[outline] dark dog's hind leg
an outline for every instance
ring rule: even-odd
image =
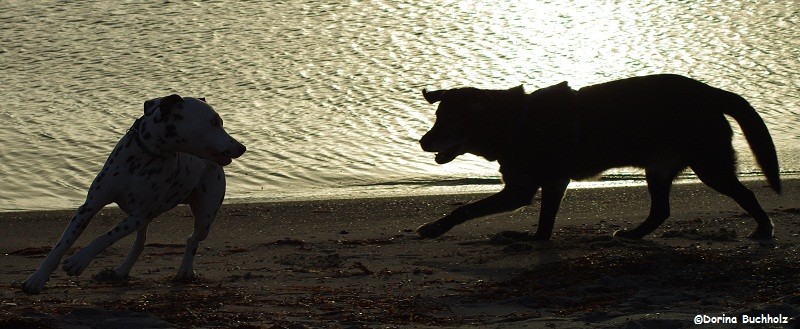
[[[659,227],[670,215],[669,194],[672,182],[679,172],[686,167],[682,164],[669,168],[662,168],[652,167],[646,169],[646,178],[651,199],[651,205],[649,214],[645,221],[635,228],[630,230],[620,230],[614,233],[614,236],[630,239],[640,239],[646,235],[651,233]]]
[[[752,239],[771,239],[773,236],[773,224],[769,217],[760,205],[753,192],[743,185],[736,176],[733,165],[725,166],[713,163],[704,163],[700,165],[691,165],[693,169],[702,182],[720,193],[730,197],[736,201],[739,205],[753,217],[757,224],[756,230],[748,236]]]

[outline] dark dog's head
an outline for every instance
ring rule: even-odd
[[[488,90],[472,88],[465,88],[431,91],[423,90],[423,95],[428,102],[432,104],[439,102],[434,125],[420,140],[421,148],[427,152],[436,152],[435,161],[439,164],[444,164],[453,160],[461,154],[470,153],[492,160],[496,159],[495,149],[492,145],[496,143],[503,131],[509,127],[516,117],[513,111],[519,108],[524,100],[525,94],[523,87],[519,86],[506,90]]]
[[[245,152],[246,148],[223,129],[223,121],[215,110],[201,98],[181,97],[177,95],[171,95],[165,97],[149,100],[144,103],[145,120],[141,124],[139,131],[141,138],[154,149],[161,152],[177,152],[191,154],[198,157],[210,160],[222,166],[230,164],[234,158],[238,158]]]

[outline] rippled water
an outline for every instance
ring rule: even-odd
[[[433,122],[433,108],[420,97],[420,89],[465,86],[504,88],[524,84],[529,91],[565,80],[576,88],[613,79],[662,72],[684,74],[743,95],[759,110],[774,134],[784,174],[799,172],[800,96],[800,3],[793,1],[460,1],[378,1],[160,2],[139,3],[112,1],[50,2],[5,0],[0,3],[0,146],[0,210],[65,208],[77,205],[111,149],[141,112],[144,100],[173,93],[205,97],[224,117],[227,130],[249,147],[245,156],[228,167],[229,199],[263,199],[365,196],[384,194],[426,193],[442,188],[457,190],[480,189],[497,183],[496,165],[467,155],[445,166],[435,165],[432,155],[421,152],[416,141]],[[748,148],[739,137],[736,142],[743,174],[758,172]],[[637,179],[638,172],[624,169],[611,172],[607,178]]]

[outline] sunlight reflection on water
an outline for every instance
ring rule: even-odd
[[[248,153],[228,168],[228,198],[344,197],[390,184],[385,193],[423,193],[432,189],[428,183],[468,178],[497,179],[496,164],[466,155],[443,167],[418,148],[417,140],[433,123],[433,109],[419,94],[420,89],[465,86],[504,88],[524,84],[528,91],[566,80],[575,88],[628,76],[667,72],[684,74],[743,95],[758,109],[774,134],[784,173],[798,173],[798,135],[800,47],[800,6],[795,2],[713,1],[698,3],[679,2],[491,1],[418,3],[411,1],[293,1],[244,3],[212,2],[165,2],[140,4],[109,1],[38,3],[11,0],[0,3],[0,68],[0,96],[4,100],[0,117],[7,128],[0,131],[0,174],[0,210],[74,207],[81,202],[87,187],[115,143],[140,113],[143,100],[172,93],[207,97],[224,118],[227,130],[248,146]],[[759,172],[737,130],[742,173]],[[455,185],[450,191],[482,189],[485,185]],[[614,170],[611,175],[636,177],[638,171]]]

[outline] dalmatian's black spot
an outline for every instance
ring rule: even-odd
[[[146,172],[147,176],[151,176],[155,174],[160,174],[162,172],[162,168],[160,167],[156,168],[152,168]]]
[[[165,134],[165,138],[169,139],[175,137],[177,137],[176,126],[171,124],[165,126],[166,133]]]

